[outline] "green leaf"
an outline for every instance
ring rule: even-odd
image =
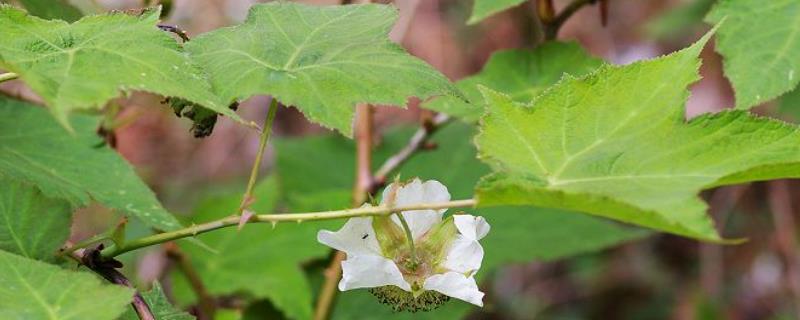
[[[46,19],[59,19],[71,22],[77,21],[79,19],[83,16],[82,12],[77,8],[70,4],[68,0],[18,0],[30,14]]]
[[[185,312],[174,307],[168,300],[164,293],[161,285],[157,281],[153,285],[152,289],[141,294],[153,314],[157,320],[193,320],[195,317]],[[139,320],[138,316],[131,306],[118,320]]]
[[[496,268],[510,262],[545,261],[559,259],[605,248],[629,240],[639,238],[647,234],[643,229],[632,228],[597,218],[563,210],[531,207],[494,207],[476,209],[449,209],[450,213],[464,210],[470,214],[484,216],[492,227],[492,231],[480,242],[486,251],[481,271],[475,276],[480,279]],[[423,179],[436,179],[447,186],[453,199],[465,199],[473,196],[474,188],[482,176],[490,172],[490,169],[476,158],[477,151],[469,138],[474,136],[474,129],[465,125],[451,125],[435,135],[433,141],[438,147],[434,152],[424,152],[416,156],[400,169],[401,176],[408,178],[417,176]]]
[[[55,260],[55,254],[59,248],[66,240],[70,233],[72,211],[69,203],[63,200],[47,198],[36,188],[31,185],[13,180],[0,175],[0,185],[4,187],[0,191],[0,249],[9,252],[33,259],[50,261]]]
[[[29,259],[0,250],[0,319],[51,319],[55,320],[114,319],[124,311],[133,294],[132,290],[124,287],[101,282],[100,278],[88,273],[63,270],[56,266]]]
[[[689,0],[681,3],[661,14],[647,23],[645,27],[646,32],[649,36],[657,39],[670,38],[687,34],[697,26],[702,24],[704,18],[711,8],[716,0]]]
[[[179,227],[177,220],[163,208],[154,195],[134,172],[128,163],[111,149],[96,146],[102,141],[93,133],[98,123],[92,117],[75,115],[71,118],[75,129],[75,135],[70,135],[53,120],[44,109],[25,103],[0,97],[0,174],[34,184],[46,197],[66,199],[74,206],[85,206],[94,201],[141,220],[151,227],[163,230],[171,230]]]
[[[466,24],[475,24],[487,18],[492,15],[523,3],[526,0],[473,0],[474,2],[471,15]]]
[[[505,263],[538,260],[553,260],[607,247],[644,236],[644,232],[589,216],[558,210],[529,207],[505,207],[468,210],[468,213],[484,216],[492,226],[492,232],[481,241],[485,251],[484,265],[476,277],[483,278]],[[346,207],[350,200],[350,188],[354,174],[354,143],[336,135],[276,140],[278,174],[282,177],[285,194],[305,196],[287,196],[292,211],[326,209],[318,204],[327,201],[332,208]],[[402,179],[418,176],[424,179],[437,179],[447,186],[454,199],[472,197],[473,187],[489,168],[476,159],[476,150],[470,141],[473,134],[472,127],[454,122],[437,132],[432,141],[438,145],[437,150],[419,153],[403,166],[400,172]],[[475,309],[466,303],[452,301],[444,307],[432,312],[415,314],[393,313],[390,307],[382,305],[365,290],[355,290],[340,293],[332,319],[402,319],[419,317],[437,319],[458,319]],[[373,153],[376,166],[402,147],[410,136],[410,130],[393,130],[386,135]],[[327,159],[321,163],[313,159]]]
[[[67,112],[74,110],[99,109],[109,100],[118,96],[121,91],[128,92],[134,90],[146,91],[183,98],[203,105],[210,109],[239,120],[237,115],[211,93],[210,85],[202,72],[183,51],[180,45],[169,35],[156,27],[160,10],[148,10],[137,17],[119,12],[86,17],[72,24],[57,20],[44,20],[29,15],[23,11],[7,5],[0,6],[0,67],[19,74],[21,79],[45,100],[51,111],[61,124],[69,127]]]
[[[240,231],[230,228],[199,235],[198,238],[218,252],[216,255],[194,245],[184,243],[180,246],[191,257],[191,261],[210,293],[214,295],[228,295],[238,293],[244,293],[255,298],[268,298],[291,319],[311,319],[312,307],[311,289],[300,266],[303,261],[327,256],[328,249],[316,243],[316,225],[309,223],[296,224],[286,223],[273,226],[262,224],[248,224]],[[191,220],[197,223],[206,222],[233,214],[239,205],[241,194],[230,195],[206,200],[199,205]],[[253,206],[254,211],[261,213],[273,212],[279,195],[277,178],[271,177],[256,187],[255,194],[256,201]]]
[[[241,100],[257,94],[269,94],[278,98],[283,104],[296,106],[311,120],[335,129],[348,136],[352,135],[352,119],[354,105],[361,102],[390,105],[404,105],[409,95],[423,98],[443,94],[458,95],[457,89],[441,74],[420,60],[408,54],[398,45],[390,41],[386,36],[397,17],[396,8],[376,4],[320,7],[279,1],[251,7],[246,23],[234,27],[219,29],[200,36],[185,45],[195,59],[201,63],[210,74],[214,90],[224,101]]]
[[[778,105],[778,109],[779,113],[783,115],[787,115],[795,124],[800,120],[800,89],[796,89],[782,96]]]
[[[793,0],[775,0],[767,2],[744,0],[720,0],[705,19],[710,23],[720,23],[725,20],[719,27],[716,38],[716,50],[722,54],[725,74],[731,82],[734,88],[737,108],[746,109],[770,100],[795,88],[800,80],[800,36],[800,2]]]
[[[584,51],[580,45],[576,43],[547,42],[533,50],[520,49],[501,51],[493,54],[481,71],[477,74],[461,80],[456,83],[457,87],[464,92],[470,102],[446,96],[424,103],[422,107],[445,113],[470,122],[476,121],[484,114],[486,109],[482,95],[478,89],[478,84],[509,95],[514,101],[527,102],[539,94],[546,88],[555,83],[566,73],[575,76],[581,76],[594,70],[602,64],[602,60],[594,58]]]
[[[502,94],[485,90],[487,101],[491,107],[482,122],[482,132],[476,139],[482,159],[491,164],[495,173],[484,178],[478,187],[478,199],[481,206],[524,204],[575,210],[689,237],[708,240],[720,240],[709,217],[705,213],[707,205],[696,196],[699,191],[716,186],[751,181],[800,176],[800,135],[797,128],[779,121],[752,116],[745,111],[728,111],[700,116],[687,122],[684,118],[684,103],[689,93],[685,87],[697,80],[698,55],[711,33],[687,49],[656,59],[623,66],[606,66],[583,78],[564,79],[528,105],[517,104]]]

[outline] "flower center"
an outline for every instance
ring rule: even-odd
[[[434,267],[431,254],[425,250],[421,250],[417,248],[415,257],[409,250],[400,250],[394,258],[394,261],[403,275],[406,281],[410,283],[412,287],[417,287],[421,288],[424,283],[424,280],[433,273]]]

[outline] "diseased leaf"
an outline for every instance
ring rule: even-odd
[[[710,218],[705,213],[707,205],[697,197],[699,191],[715,186],[759,180],[800,176],[800,133],[797,128],[779,121],[753,116],[744,111],[728,111],[700,116],[687,122],[684,118],[684,104],[689,93],[685,88],[698,79],[699,53],[711,33],[692,46],[670,55],[625,66],[606,66],[583,78],[564,79],[527,105],[517,104],[503,94],[485,90],[489,111],[482,121],[482,132],[476,139],[482,157],[496,172],[484,178],[477,188],[478,199],[481,206],[523,204],[575,210],[689,237],[708,240],[720,240]]]
[[[77,8],[70,4],[68,0],[18,0],[30,14],[46,19],[57,19],[64,20],[68,22],[75,22],[83,16],[82,12]]]
[[[486,109],[483,98],[478,89],[478,84],[509,95],[516,102],[528,102],[546,88],[555,83],[565,74],[580,76],[592,71],[602,64],[602,60],[592,57],[587,53],[576,43],[548,42],[533,50],[519,49],[495,52],[479,73],[456,82],[457,87],[465,93],[469,102],[446,96],[437,98],[431,101],[425,102],[422,107],[445,113],[470,122],[476,121],[484,114]]]
[[[246,297],[270,299],[274,305],[292,319],[311,319],[312,307],[311,289],[300,265],[303,261],[327,256],[328,250],[316,242],[317,223],[282,223],[273,227],[267,224],[248,224],[240,231],[235,228],[230,228],[199,235],[199,239],[219,252],[215,254],[194,245],[181,245],[186,254],[191,257],[191,261],[210,293],[214,295],[229,295],[237,293],[244,293]],[[192,222],[201,223],[231,215],[238,208],[241,197],[240,193],[221,197],[208,199],[200,204],[192,218]],[[255,195],[256,201],[252,207],[256,213],[273,213],[279,194],[277,178],[271,177],[256,186]],[[183,292],[189,292],[184,281],[177,281],[176,288]],[[193,293],[183,294],[183,303],[190,303],[194,298]]]
[[[163,208],[153,193],[141,180],[126,161],[115,152],[105,147],[96,147],[101,140],[93,133],[97,123],[92,117],[76,115],[71,118],[75,131],[74,135],[69,134],[52,119],[44,109],[22,102],[0,97],[0,175],[6,176],[34,184],[47,197],[64,199],[74,206],[84,206],[96,201],[110,208],[116,209],[129,216],[136,217],[151,227],[163,230],[171,230],[179,227],[177,220]]]
[[[518,5],[526,1],[527,0],[472,0],[474,1],[471,15],[467,22],[469,24],[475,24],[487,18],[492,15]]]
[[[144,292],[141,294],[153,314],[157,320],[194,320],[195,317],[183,311],[176,308],[170,303],[165,295],[161,286],[158,282],[155,282],[151,290]],[[138,320],[140,319],[132,307],[129,307],[119,320]]]
[[[491,274],[494,269],[506,263],[536,260],[553,260],[607,247],[646,235],[642,230],[629,228],[597,218],[565,211],[530,207],[504,207],[465,210],[469,213],[484,216],[495,230],[480,242],[486,251],[482,269],[476,276],[481,279]],[[291,211],[301,211],[338,208],[346,208],[350,202],[352,178],[354,174],[354,142],[336,136],[311,137],[276,140],[278,174],[282,177],[288,205]],[[419,153],[400,169],[401,180],[417,176],[423,179],[437,179],[447,186],[455,200],[472,197],[473,187],[482,175],[489,172],[489,168],[476,159],[476,151],[470,140],[474,131],[464,124],[451,124],[435,134],[433,141],[439,146],[436,150]],[[393,313],[390,307],[382,305],[364,289],[339,293],[332,319],[460,319],[475,308],[461,301],[451,301],[445,306],[432,312],[413,314]],[[387,134],[373,153],[376,166],[402,147],[408,140],[411,130],[394,130]],[[321,163],[313,159],[327,159]],[[459,209],[449,209],[450,214]],[[318,204],[328,203],[327,207]]]
[[[100,278],[88,273],[63,270],[56,266],[29,259],[0,250],[0,319],[50,319],[55,320],[114,319],[122,313],[131,300],[133,293],[131,289],[111,284],[102,283]],[[102,302],[98,301],[98,297],[102,297]]]
[[[800,80],[800,36],[800,1],[792,0],[755,1],[749,0],[720,0],[705,19],[710,23],[719,23],[724,19],[718,30],[716,38],[716,50],[722,54],[725,74],[731,82],[734,88],[737,108],[746,109],[770,100],[795,88]]]
[[[0,249],[32,259],[51,261],[55,259],[55,253],[68,237],[70,232],[72,211],[69,203],[63,200],[47,198],[36,188],[31,185],[10,179],[0,175],[0,227]]]
[[[199,103],[208,108],[238,120],[238,116],[233,112],[214,95],[204,74],[188,57],[177,42],[170,35],[156,28],[159,16],[159,9],[146,11],[138,17],[119,12],[86,17],[72,24],[57,20],[44,20],[29,15],[23,11],[7,5],[0,5],[0,63],[0,67],[19,74],[21,79],[46,101],[51,111],[61,124],[69,127],[66,114],[73,110],[99,109],[107,101],[120,95],[120,91],[128,92],[134,90],[147,91],[182,98]]]
[[[422,61],[408,54],[398,45],[390,41],[387,35],[397,17],[396,8],[377,4],[320,7],[279,1],[252,6],[245,24],[216,30],[200,36],[186,44],[187,51],[210,73],[215,92],[225,101],[242,100],[257,94],[271,94],[285,104],[295,106],[311,120],[335,129],[348,136],[352,135],[352,119],[354,105],[360,102],[404,106],[409,95],[424,98],[441,94],[458,95],[457,90],[445,77]]]

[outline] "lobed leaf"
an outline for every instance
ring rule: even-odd
[[[737,109],[747,109],[772,99],[795,88],[800,80],[800,36],[800,2],[793,0],[754,1],[748,0],[719,0],[705,19],[710,23],[721,23],[716,38],[716,50],[722,54],[724,71],[734,88]]]
[[[114,319],[122,313],[130,302],[133,294],[131,289],[101,282],[100,278],[89,273],[64,270],[56,266],[33,260],[0,250],[0,319],[37,319],[70,320],[97,319],[96,320]],[[102,302],[98,303],[98,297],[102,297]]]
[[[527,105],[516,104],[508,96],[486,89],[484,93],[490,106],[481,126],[482,131],[476,139],[482,158],[496,171],[482,180],[477,189],[480,205],[533,205],[579,211],[693,238],[716,241],[721,240],[705,212],[707,205],[696,196],[699,191],[716,186],[751,181],[800,176],[800,134],[797,127],[775,120],[756,117],[744,111],[726,111],[716,114],[707,114],[688,121],[684,120],[684,103],[689,93],[685,88],[697,79],[698,55],[711,33],[690,47],[664,57],[623,66],[606,66],[583,78],[566,78]]]
[[[19,9],[6,5],[0,5],[0,64],[1,68],[17,73],[26,84],[46,101],[52,113],[61,124],[69,128],[67,114],[74,110],[99,109],[109,100],[124,92],[136,90],[153,92],[158,94],[183,98],[197,103],[236,120],[241,119],[214,95],[204,73],[192,62],[174,38],[157,28],[160,9],[148,10],[137,16],[119,12],[85,17],[72,24],[59,20],[45,20],[31,16]]]
[[[55,260],[55,254],[68,238],[70,233],[72,211],[69,202],[59,199],[46,198],[39,190],[31,185],[0,176],[0,205],[0,250],[20,255],[26,258],[49,261]]]
[[[508,94],[514,101],[526,102],[532,99],[546,88],[555,83],[565,74],[580,76],[592,71],[602,64],[602,60],[592,57],[577,43],[548,42],[532,50],[520,49],[501,51],[494,53],[479,73],[456,82],[456,86],[467,96],[469,102],[446,96],[423,103],[422,107],[455,116],[469,122],[475,122],[485,113],[486,107],[478,86],[481,85]]]
[[[75,129],[75,135],[70,135],[51,118],[44,109],[22,102],[0,97],[0,175],[31,183],[41,190],[45,197],[64,199],[74,206],[86,206],[94,200],[110,208],[116,209],[129,216],[136,217],[151,227],[163,230],[177,229],[180,225],[176,219],[163,208],[153,193],[134,172],[130,165],[115,152],[105,147],[97,146],[101,141],[93,132],[97,125],[96,120],[90,117],[76,115],[71,118]]]
[[[278,98],[283,104],[295,106],[311,120],[335,129],[349,137],[352,133],[352,121],[354,104],[367,103],[404,106],[409,95],[423,98],[444,94],[459,96],[458,92],[443,75],[390,41],[387,35],[397,16],[396,10],[388,6],[375,4],[319,7],[278,1],[251,7],[247,20],[241,25],[216,30],[197,37],[186,45],[187,50],[210,74],[214,91],[225,101],[242,100],[257,94],[269,94]]]

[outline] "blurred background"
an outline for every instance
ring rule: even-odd
[[[727,246],[708,244],[669,235],[653,233],[569,213],[540,209],[498,209],[509,214],[479,212],[493,224],[493,235],[487,239],[487,264],[481,272],[481,287],[487,294],[487,308],[475,309],[456,303],[432,314],[410,316],[393,314],[363,293],[341,293],[333,317],[340,319],[385,318],[564,319],[800,319],[800,269],[797,245],[798,184],[794,181],[773,181],[711,190],[703,194],[722,236],[749,239],[744,244]],[[116,147],[160,197],[165,206],[189,222],[205,221],[242,189],[258,146],[258,133],[221,118],[211,136],[199,140],[191,136],[189,120],[177,118],[161,97],[138,93],[115,100],[125,125],[116,130]],[[177,259],[173,245],[136,252],[125,256],[126,270],[143,288],[158,279],[176,304],[196,312],[198,298],[189,289],[192,285],[181,273],[181,254],[189,257],[217,303],[217,318],[282,318],[288,297],[274,296],[266,282],[262,292],[221,276],[214,263],[249,277],[282,270],[256,266],[285,258],[300,263],[303,278],[298,283],[317,291],[330,254],[312,239],[320,227],[337,228],[336,222],[295,232],[309,235],[308,252],[298,255],[269,248],[293,245],[289,237],[283,242],[263,229],[237,237],[230,247],[266,244],[250,251],[227,248],[238,255],[239,263],[214,258],[228,253],[216,246],[218,253],[180,242]],[[467,25],[472,0],[396,0],[401,15],[391,36],[411,53],[424,60],[455,81],[478,72],[494,51],[511,48],[534,47],[543,41],[536,18],[536,0],[526,2],[473,25]],[[347,207],[354,168],[354,143],[307,121],[295,108],[280,108],[275,123],[275,139],[262,166],[266,174],[260,191],[283,200],[261,204],[265,210],[292,211]],[[600,4],[585,6],[568,20],[558,34],[558,41],[576,41],[592,55],[616,65],[660,56],[689,45],[711,27],[701,21],[713,0],[607,0],[607,22],[602,24]],[[457,123],[434,136],[438,147],[417,157],[400,174],[449,180],[452,193],[470,197],[471,185],[486,170],[474,158],[471,126]],[[166,0],[164,23],[182,27],[192,36],[243,21],[254,0]],[[687,118],[733,106],[733,91],[722,73],[721,58],[709,43],[702,55],[702,80],[692,86],[686,112]],[[378,106],[376,110],[376,164],[400,148],[426,115],[412,99],[408,109]],[[119,216],[102,208],[92,207],[79,211],[73,230],[73,240],[82,240],[117,224]],[[798,94],[791,94],[757,108],[753,111],[795,123],[800,115]],[[160,1],[122,0],[70,1],[86,13],[140,8]],[[255,97],[243,102],[238,111],[245,119],[261,122],[267,110],[268,97]],[[39,101],[20,81],[0,84],[3,94]],[[532,216],[538,219],[521,229],[502,229],[503,220]],[[446,178],[433,164],[449,163]],[[298,1],[323,6],[339,1]],[[571,1],[555,0],[557,12]],[[130,236],[149,231],[140,226]]]

